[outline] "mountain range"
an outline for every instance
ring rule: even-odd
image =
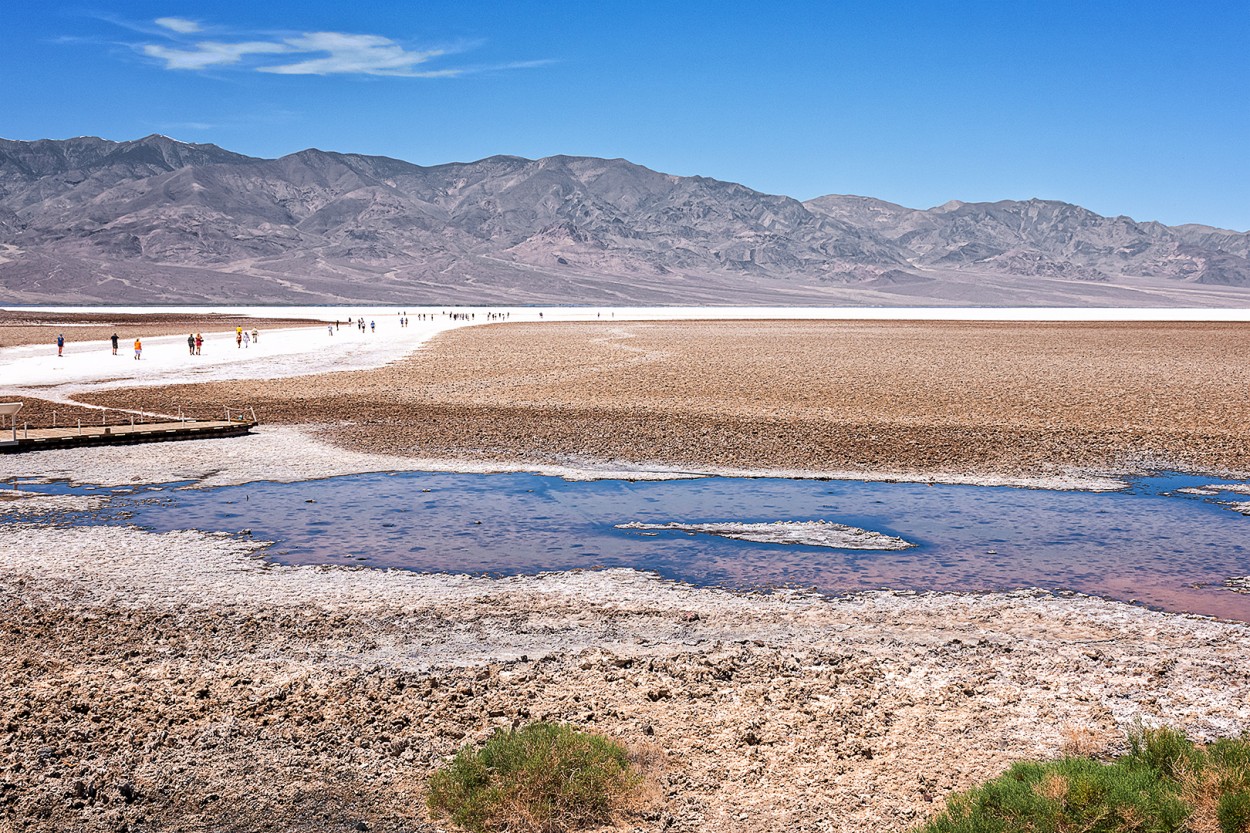
[[[1076,205],[1044,200],[946,204],[922,211],[867,197],[830,195],[804,202],[709,178],[666,175],[621,159],[557,156],[534,160],[508,156],[425,167],[386,157],[307,150],[274,159],[251,158],[210,144],[190,144],[157,135],[122,143],[92,137],[31,141],[0,140],[0,302],[12,304],[421,303],[750,304],[1168,306],[1250,306],[1250,234],[1197,225],[1174,226],[1099,215]]]

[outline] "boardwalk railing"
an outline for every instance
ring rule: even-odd
[[[207,422],[249,423],[253,425],[260,424],[253,406],[223,406],[224,420],[208,416],[193,416],[186,414],[180,405],[176,410],[176,414],[162,414],[106,408],[99,408],[99,418],[82,415],[81,409],[66,413],[53,409],[50,419],[33,422],[17,419],[16,410],[6,412],[5,405],[18,403],[0,403],[0,428],[11,430],[14,439],[30,431],[52,429],[76,431],[80,433],[100,428],[127,426],[134,428],[155,424]]]
[[[8,417],[8,431],[0,434],[0,451],[5,452],[119,442],[145,442],[217,436],[231,436],[248,433],[258,422],[253,407],[223,406],[224,419],[187,416],[179,407],[176,416],[111,409],[99,409],[99,418],[76,409],[69,417],[64,411],[53,410],[50,418],[32,424],[29,420],[18,423],[17,411],[21,409],[21,403],[0,403],[0,417]]]
[[[250,422],[253,424],[259,424],[254,408],[250,406],[239,408],[232,408],[228,406],[224,406],[225,421],[230,422]],[[179,411],[181,415],[181,408]]]

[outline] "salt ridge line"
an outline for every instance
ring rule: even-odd
[[[145,448],[143,484],[193,481],[191,488],[208,488],[260,481],[293,482],[373,472],[408,471],[478,473],[528,472],[571,480],[665,480],[707,477],[829,478],[834,480],[939,483],[1060,490],[1114,491],[1128,487],[1125,481],[1093,472],[1074,472],[1035,476],[968,475],[955,472],[909,475],[892,472],[775,470],[745,470],[708,467],[693,469],[613,461],[570,461],[564,465],[519,462],[398,457],[350,450],[331,445],[316,436],[316,428],[261,424],[246,438],[195,440],[158,444]],[[36,482],[63,480],[80,485],[115,486],[136,484],[132,448],[105,446],[75,449],[52,449],[39,452],[40,474]],[[0,480],[31,477],[31,473],[19,455],[0,455]]]
[[[674,522],[660,524],[637,522],[617,524],[615,528],[627,530],[679,531],[708,534],[731,539],[786,545],[802,545],[851,550],[882,550],[897,551],[912,548],[915,544],[898,537],[846,525],[819,520],[815,521],[783,521],[767,523],[751,523],[729,522],[687,524]]]
[[[597,316],[614,314],[617,320],[879,320],[1040,322],[1250,322],[1250,308],[1217,308],[963,307],[880,307],[690,306],[638,307],[608,306],[407,306],[410,315],[451,310],[464,313],[511,312],[514,320],[541,320],[568,321],[597,320]],[[401,306],[377,306],[359,305],[333,306],[23,306],[3,308],[31,312],[155,314],[221,314],[263,318],[276,316],[314,320],[350,315],[394,316],[405,309]]]

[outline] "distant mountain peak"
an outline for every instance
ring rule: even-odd
[[[261,159],[153,133],[124,143],[89,136],[68,140],[0,141],[0,288],[6,297],[32,302],[281,300],[303,303],[396,299],[706,303],[1010,303],[1044,296],[1076,304],[1098,285],[1103,299],[1141,283],[1140,301],[1156,303],[1187,287],[1250,287],[1250,235],[1196,225],[1176,226],[1103,217],[1074,204],[1040,199],[948,203],[922,211],[866,196],[830,195],[802,202],[709,177],[664,174],[627,160],[557,154],[535,160],[509,154],[427,167],[385,157],[308,148],[276,159]]]

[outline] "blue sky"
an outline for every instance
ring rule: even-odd
[[[0,137],[26,139],[97,135],[120,141],[156,132],[259,156],[277,156],[307,147],[388,155],[423,164],[471,160],[499,153],[536,157],[560,153],[624,158],[668,173],[710,176],[804,199],[828,193],[861,193],[921,208],[945,202],[1038,197],[1076,202],[1103,214],[1250,229],[1250,2],[860,2],[569,2],[549,0],[365,3],[269,0],[245,2],[51,2],[7,2],[0,32]]]

